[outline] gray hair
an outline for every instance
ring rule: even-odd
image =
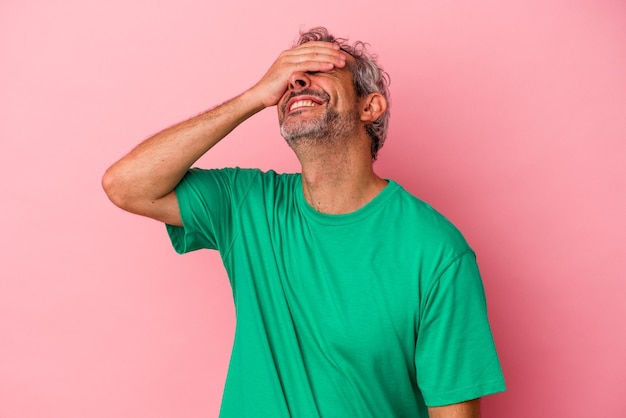
[[[372,141],[371,146],[372,159],[376,160],[378,152],[383,145],[386,138],[389,118],[390,98],[389,91],[390,77],[377,63],[377,56],[367,51],[368,44],[360,41],[349,44],[347,39],[337,38],[329,33],[325,27],[317,27],[301,33],[299,38],[295,45],[296,46],[312,41],[321,41],[334,43],[340,46],[341,50],[349,54],[355,59],[355,63],[349,66],[353,76],[355,92],[360,97],[364,97],[371,93],[376,92],[381,94],[387,102],[387,109],[377,120],[365,126],[366,130]]]

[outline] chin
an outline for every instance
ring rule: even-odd
[[[358,123],[355,115],[350,112],[338,112],[333,109],[326,110],[321,118],[311,118],[307,119],[299,118],[287,118],[282,121],[280,128],[281,134],[290,145],[305,144],[323,144],[330,143],[335,138],[352,136],[358,129]]]

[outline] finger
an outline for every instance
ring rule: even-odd
[[[332,64],[333,66],[342,67],[345,65],[346,59],[346,55],[343,51],[333,50],[323,50],[312,49],[304,51],[299,51],[296,53],[286,54],[285,59],[287,63],[294,65],[299,66],[316,62]]]
[[[286,51],[285,50],[286,55],[291,56],[300,56],[304,55],[317,54],[320,56],[341,57],[345,57],[345,53],[341,51],[339,45],[333,43],[317,41],[318,42],[309,42]]]
[[[325,61],[303,61],[293,64],[293,72],[327,72],[339,67],[339,65],[335,65],[334,63]]]
[[[334,49],[336,50],[340,49],[340,45],[336,43],[323,41],[310,41],[296,46],[291,49],[302,49],[319,47],[321,48]]]

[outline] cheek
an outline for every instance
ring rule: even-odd
[[[338,107],[343,110],[355,111],[357,112],[360,110],[359,106],[361,105],[360,101],[353,90],[345,90],[340,93],[338,99]]]
[[[276,108],[276,109],[278,120],[281,124],[284,118],[284,113],[283,106],[282,104],[278,104]]]

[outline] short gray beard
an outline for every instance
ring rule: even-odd
[[[329,144],[336,138],[347,137],[354,134],[357,129],[357,125],[355,117],[351,112],[343,112],[341,113],[334,109],[327,109],[324,113],[323,118],[303,121],[296,121],[288,123],[283,122],[280,128],[281,134],[290,146],[309,144]]]

